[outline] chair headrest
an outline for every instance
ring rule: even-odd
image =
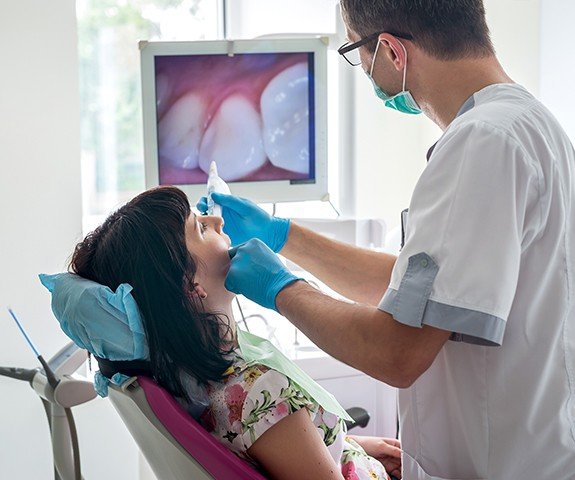
[[[150,362],[144,360],[122,361],[111,361],[97,357],[95,357],[98,364],[100,373],[106,378],[111,379],[115,374],[120,373],[129,377],[145,375],[145,376],[152,377],[151,367]]]
[[[136,302],[131,293],[132,287],[128,284],[120,284],[114,293],[109,287],[70,273],[61,273],[53,275],[39,274],[40,281],[52,293],[52,310],[65,334],[80,347],[89,351],[96,357],[114,361],[145,360],[149,358],[149,351],[141,316]]]

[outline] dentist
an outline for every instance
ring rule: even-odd
[[[443,129],[443,135],[428,153],[428,165],[415,188],[406,221],[405,243],[399,257],[356,248],[323,237],[292,222],[270,216],[245,199],[215,194],[212,198],[223,207],[224,226],[234,245],[226,287],[282,314],[329,354],[381,381],[399,388],[400,426],[404,480],[478,479],[500,480],[541,479],[566,480],[575,478],[575,155],[569,139],[550,112],[524,88],[512,82],[498,62],[491,42],[482,0],[340,0],[350,42],[339,50],[351,64],[361,65],[373,84],[377,97],[389,107],[409,115],[423,113]],[[284,255],[354,302],[346,303],[330,298],[286,270],[273,252]]]

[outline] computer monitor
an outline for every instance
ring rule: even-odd
[[[183,188],[192,202],[206,193],[206,184],[210,163],[215,160],[221,177],[229,184],[233,193],[260,203],[327,199],[327,38],[315,38],[180,42],[140,42],[142,79],[146,186],[173,185]]]

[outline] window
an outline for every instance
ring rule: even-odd
[[[186,40],[217,39],[219,30],[220,2],[213,0],[77,0],[81,103],[81,150],[84,232],[93,229],[114,209],[144,189],[144,173],[139,59],[138,41],[143,40]]]
[[[244,0],[237,2],[231,0],[77,0],[79,60],[80,64],[83,219],[83,228],[86,233],[101,223],[109,213],[145,189],[139,58],[138,41],[143,40],[194,40],[223,38],[224,22],[223,4],[227,1],[227,13],[226,24],[229,36],[235,38],[251,38],[259,35],[286,32],[306,33],[333,32],[335,28],[335,0],[296,0],[270,6],[266,0]],[[337,67],[340,60],[337,54],[330,52],[329,75],[334,80],[330,87],[330,160],[329,164],[330,190],[337,205],[338,200],[337,127]],[[301,204],[287,204],[278,206],[278,216],[335,217],[333,209],[326,202],[307,202],[304,209]]]

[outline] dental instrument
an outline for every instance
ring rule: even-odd
[[[27,334],[22,325],[13,311],[9,306],[8,311],[12,317],[26,341],[43,367],[49,384],[52,388],[56,388],[58,381],[54,375],[54,374]]]
[[[219,177],[216,162],[212,161],[210,165],[207,186],[207,199],[208,207],[207,214],[222,217],[222,207],[214,202],[212,198],[212,193],[231,194],[229,186]]]

